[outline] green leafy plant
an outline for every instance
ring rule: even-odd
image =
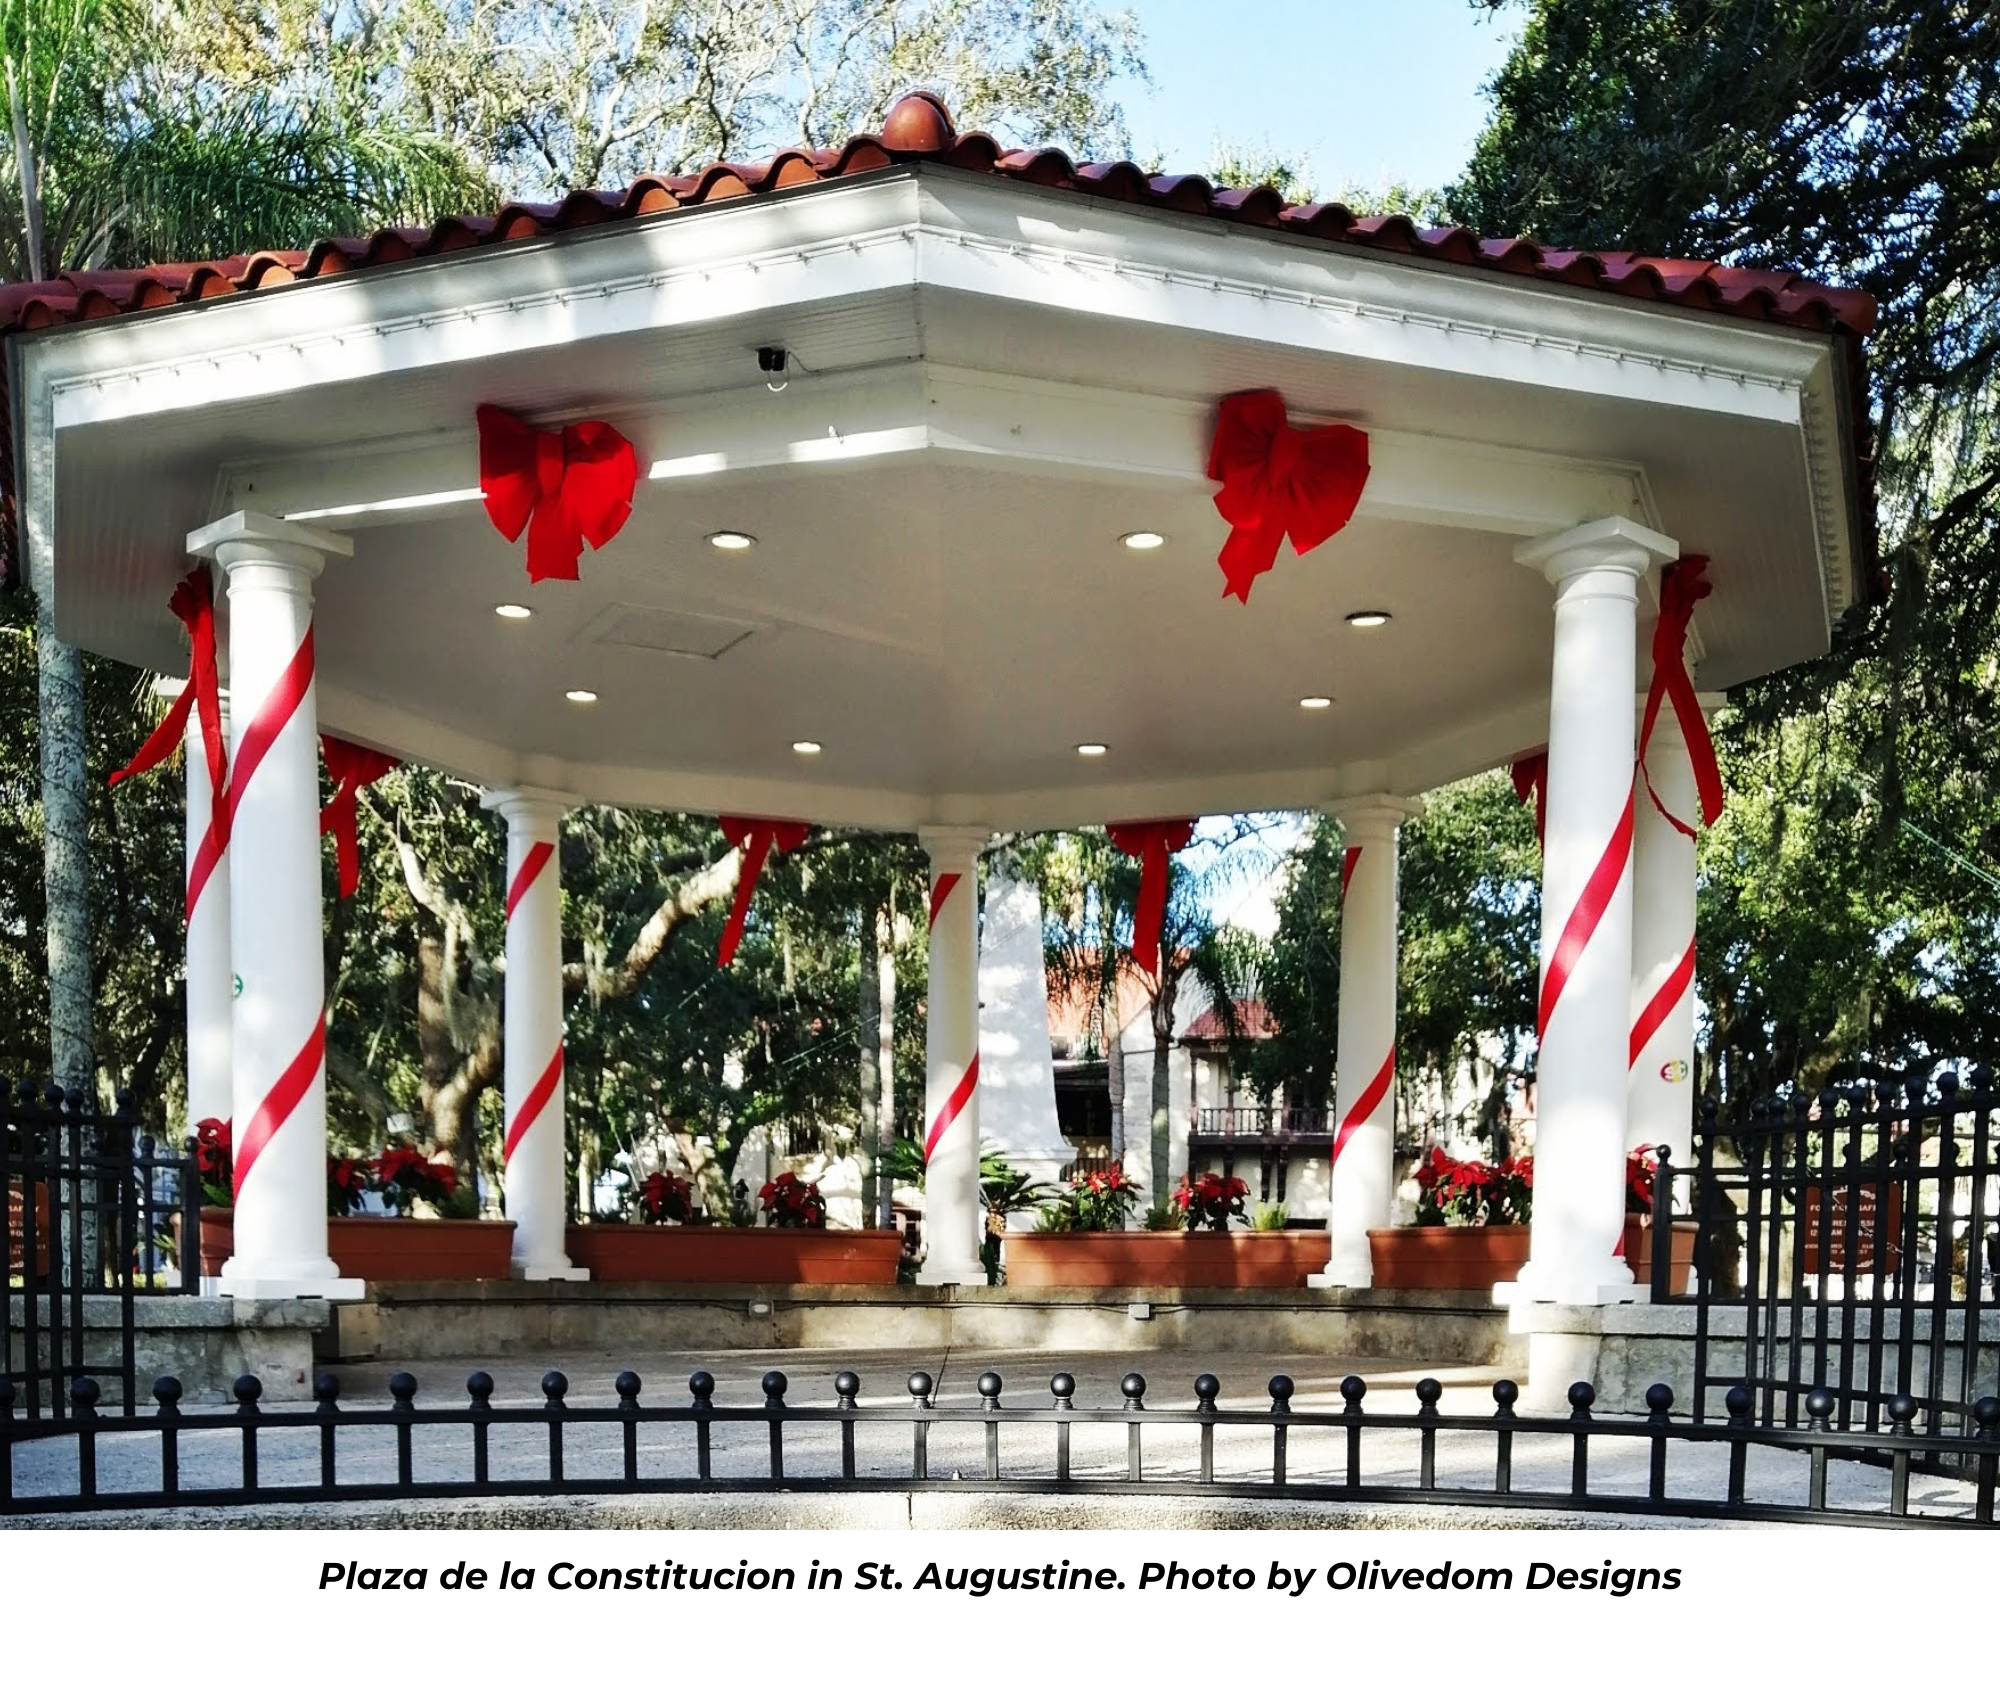
[[[1248,1224],[1252,1232],[1274,1232],[1286,1229],[1289,1222],[1289,1207],[1281,1201],[1269,1201],[1256,1206],[1249,1211]]]
[[[1187,1215],[1178,1205],[1171,1203],[1159,1203],[1149,1207],[1143,1218],[1143,1226],[1149,1231],[1181,1231],[1188,1227]]]

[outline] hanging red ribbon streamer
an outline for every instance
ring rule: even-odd
[[[1516,759],[1510,770],[1513,785],[1518,799],[1525,804],[1533,796],[1538,844],[1545,842],[1548,760],[1546,751]]]
[[[358,789],[385,776],[398,765],[395,759],[381,752],[324,734],[320,744],[328,772],[335,784],[334,795],[321,811],[320,832],[334,837],[339,878],[338,889],[342,900],[353,896],[358,887],[359,871],[358,834]]]
[[[726,837],[744,853],[736,895],[722,935],[717,959],[719,966],[728,966],[738,950],[752,898],[764,865],[773,847],[782,852],[795,851],[804,843],[812,828],[802,822],[745,817],[723,816],[719,822]]]
[[[1680,832],[1693,839],[1698,829],[1674,814],[1660,798],[1646,765],[1647,751],[1664,696],[1671,701],[1684,736],[1696,781],[1702,826],[1714,825],[1724,807],[1724,790],[1714,748],[1685,660],[1685,643],[1695,606],[1712,592],[1707,579],[1708,557],[1687,555],[1667,568],[1662,580],[1661,609],[1652,644],[1653,674],[1646,702],[1639,741],[1639,766],[1654,807]]]
[[[180,581],[170,597],[169,608],[188,630],[191,646],[190,676],[172,707],[128,764],[110,776],[107,784],[114,785],[150,770],[169,757],[182,741],[190,712],[197,707],[212,790],[211,820],[224,819],[227,771],[220,708],[211,578],[206,568],[195,568]]]
[[[1368,438],[1360,430],[1340,423],[1302,431],[1290,425],[1282,396],[1273,389],[1233,394],[1222,399],[1208,466],[1208,477],[1223,484],[1213,503],[1233,529],[1218,558],[1226,579],[1225,595],[1247,602],[1253,579],[1273,567],[1281,541],[1289,534],[1296,555],[1304,555],[1343,528],[1351,518],[1369,474]]]
[[[526,568],[530,580],[576,579],[583,543],[598,550],[615,537],[627,521],[639,472],[632,443],[608,423],[585,420],[557,431],[539,431],[496,406],[480,405],[477,410],[481,491],[492,523],[511,542],[528,530]]]
[[[1190,843],[1195,823],[1192,819],[1111,824],[1107,829],[1110,841],[1121,853],[1142,858],[1140,891],[1134,917],[1133,956],[1136,964],[1149,973],[1158,974],[1159,948],[1165,915],[1170,856]]]

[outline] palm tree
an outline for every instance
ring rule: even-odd
[[[195,64],[172,62],[171,16],[126,0],[0,0],[0,77],[7,103],[9,142],[0,152],[0,271],[11,279],[43,282],[61,272],[206,257],[305,244],[317,236],[435,215],[483,197],[484,178],[444,141],[366,122],[359,103],[325,90],[312,97],[219,86]],[[45,600],[36,615],[53,1079],[67,1087],[91,1092],[94,1074],[83,669],[79,655],[58,638]]]

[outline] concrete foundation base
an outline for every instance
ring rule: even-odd
[[[1517,1362],[1521,1347],[1508,1334],[1506,1315],[1480,1294],[1343,1292],[1337,1297],[1297,1291],[1215,1291],[1090,1289],[753,1287],[464,1283],[379,1285],[363,1305],[337,1305],[323,1358],[417,1360],[540,1351],[557,1363],[566,1350],[969,1349],[1114,1352],[1160,1350],[1295,1353],[1357,1358],[1408,1358],[1502,1366]]]
[[[166,1374],[180,1380],[187,1403],[230,1399],[233,1382],[244,1373],[259,1377],[268,1398],[300,1398],[310,1394],[316,1336],[331,1325],[330,1306],[322,1299],[249,1300],[190,1296],[149,1296],[135,1303],[135,1376],[139,1400],[150,1405],[152,1384]],[[93,1363],[117,1362],[120,1355],[120,1304],[115,1298],[84,1299],[84,1354]],[[9,1371],[18,1374],[26,1369],[25,1300],[10,1299],[13,1347]],[[118,1377],[99,1377],[105,1405],[124,1396]],[[44,1301],[40,1320],[46,1327],[50,1316]]]

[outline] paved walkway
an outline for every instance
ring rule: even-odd
[[[921,1354],[906,1350],[855,1353],[802,1351],[571,1355],[564,1365],[571,1409],[611,1407],[618,1370],[638,1371],[643,1407],[688,1408],[687,1375],[700,1368],[715,1375],[717,1407],[756,1408],[752,1421],[719,1420],[713,1427],[713,1474],[752,1487],[768,1476],[770,1441],[760,1381],[767,1368],[783,1367],[788,1407],[830,1407],[837,1370],[859,1373],[863,1408],[908,1410],[907,1376],[919,1368],[935,1378],[938,1410],[977,1412],[979,1374],[991,1368],[1003,1377],[1003,1406],[1048,1409],[1050,1376],[1061,1370],[1076,1376],[1076,1408],[1117,1410],[1121,1376],[1136,1367],[1146,1377],[1148,1408],[1190,1410],[1196,1374],[1217,1374],[1222,1412],[1268,1412],[1270,1375],[1292,1376],[1295,1411],[1338,1410],[1343,1376],[1363,1375],[1370,1412],[1415,1414],[1415,1383],[1428,1373],[1444,1384],[1444,1413],[1481,1416],[1492,1412],[1492,1369],[1386,1360],[1332,1363],[1322,1358],[1011,1352]],[[406,1367],[418,1378],[417,1409],[466,1409],[466,1375],[482,1368],[494,1378],[496,1407],[539,1408],[544,1363],[517,1358],[340,1366],[341,1403],[355,1409],[383,1407],[392,1367]],[[1568,1491],[1574,1451],[1568,1435],[1518,1435],[1511,1460],[1514,1489]],[[1601,1436],[1590,1446],[1590,1488],[1600,1494],[1643,1495],[1648,1487],[1648,1442]],[[986,1474],[985,1427],[975,1420],[932,1425],[928,1461],[932,1476],[973,1481]],[[1273,1430],[1255,1423],[1217,1427],[1214,1446],[1217,1480],[1269,1481]],[[622,1428],[608,1424],[570,1425],[563,1436],[564,1469],[569,1480],[616,1477],[622,1468]],[[183,1485],[225,1487],[240,1480],[241,1435],[219,1432],[183,1436],[180,1452]],[[142,1490],[158,1484],[157,1439],[106,1435],[99,1445],[100,1490]],[[1438,1435],[1437,1485],[1491,1489],[1497,1442],[1488,1433]],[[1078,1478],[1121,1479],[1127,1470],[1127,1424],[1079,1422],[1072,1429],[1072,1470]],[[266,1485],[309,1484],[318,1480],[318,1435],[295,1429],[260,1436],[260,1477]],[[1362,1479],[1366,1484],[1415,1487],[1419,1480],[1419,1438],[1414,1432],[1373,1432],[1362,1437]],[[75,1491],[75,1443],[63,1438],[15,1448],[16,1494]],[[1295,1483],[1338,1482],[1346,1465],[1346,1436],[1341,1430],[1294,1428],[1288,1439],[1288,1478]],[[491,1430],[492,1478],[526,1480],[543,1476],[549,1459],[548,1429],[530,1422]],[[1716,1501],[1726,1488],[1727,1447],[1687,1444],[1670,1451],[1668,1493],[1672,1496]],[[466,1481],[472,1476],[467,1428],[436,1424],[414,1431],[414,1465],[419,1480]],[[1197,1480],[1199,1431],[1160,1424],[1143,1430],[1144,1470],[1149,1482]],[[840,1474],[839,1429],[831,1424],[795,1422],[784,1431],[785,1471],[792,1480]],[[856,1424],[857,1472],[892,1479],[911,1468],[913,1427],[882,1422]],[[695,1474],[693,1425],[662,1422],[639,1431],[640,1475],[685,1478]],[[1750,1454],[1749,1495],[1771,1503],[1805,1503],[1806,1457],[1759,1447]],[[394,1440],[387,1430],[347,1430],[339,1438],[341,1481],[395,1480]],[[1002,1475],[1043,1477],[1052,1471],[1054,1428],[1023,1423],[1000,1429]],[[1887,1506],[1887,1472],[1837,1460],[1830,1469],[1830,1502],[1853,1510]],[[1945,1514],[1969,1505],[1970,1485],[1945,1478],[1914,1476],[1911,1507]],[[273,1411],[311,1408],[272,1402]]]

